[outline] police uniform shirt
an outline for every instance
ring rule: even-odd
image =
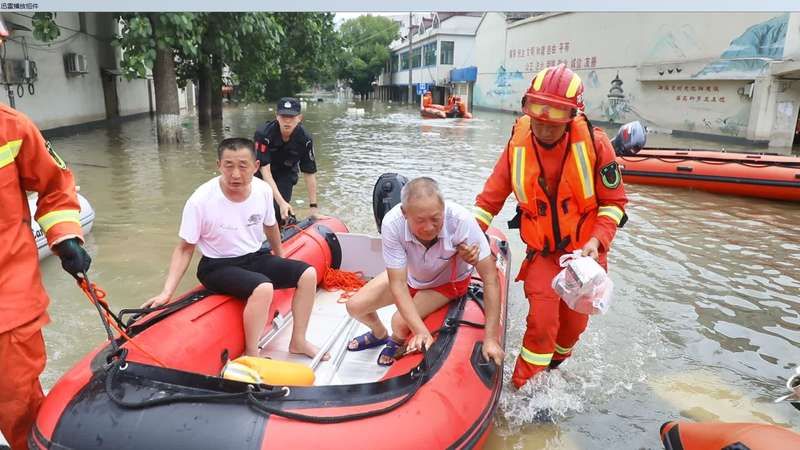
[[[257,129],[254,138],[257,156],[261,166],[270,165],[271,173],[276,182],[289,180],[293,186],[298,181],[298,170],[310,174],[317,171],[313,149],[313,142],[311,137],[303,128],[302,124],[298,124],[287,142],[284,142],[280,132],[280,127],[276,119],[266,123]],[[260,171],[256,175],[261,178]]]

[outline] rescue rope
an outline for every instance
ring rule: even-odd
[[[325,272],[322,276],[321,287],[327,291],[343,290],[337,302],[340,303],[345,303],[362,287],[367,283],[363,278],[363,272],[354,272],[335,269],[326,264]],[[324,255],[326,248],[306,229],[304,229],[295,224],[289,224],[284,228],[296,228],[302,234],[307,234],[320,248]]]
[[[107,293],[95,283],[91,282],[85,272],[82,277],[76,277],[79,287],[89,300],[97,309],[111,345],[114,350],[113,354],[120,354],[120,347],[115,338],[111,329],[112,326],[123,338],[144,355],[149,358],[162,367],[167,366],[157,358],[137,344],[123,329],[120,319],[112,313],[106,299]]]
[[[324,275],[321,285],[325,290],[330,291],[342,290],[338,300],[339,303],[345,303],[362,287],[366,284],[362,272],[353,272],[336,269],[328,267]]]
[[[207,401],[222,402],[238,400],[245,400],[250,407],[256,411],[302,422],[321,424],[333,424],[364,419],[381,415],[394,411],[402,406],[412,399],[423,385],[432,365],[430,353],[423,347],[423,358],[419,365],[412,369],[408,374],[414,381],[411,390],[397,401],[382,408],[350,414],[335,416],[321,416],[305,414],[289,411],[268,405],[265,401],[277,399],[290,395],[290,388],[269,386],[265,391],[263,385],[248,385],[247,391],[235,393],[209,394],[178,394],[136,401],[127,401],[116,393],[114,389],[114,380],[118,373],[126,371],[124,361],[118,359],[113,362],[105,380],[105,390],[110,399],[119,406],[128,409],[140,409],[180,402],[188,402]],[[435,335],[448,332],[454,333],[457,328],[462,325],[478,328],[484,328],[484,324],[477,323],[461,319],[447,318],[442,326],[430,334]],[[441,357],[442,353],[437,354]]]

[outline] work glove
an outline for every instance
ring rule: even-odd
[[[81,241],[77,238],[69,238],[57,244],[53,248],[54,252],[58,255],[62,262],[62,268],[67,272],[77,279],[79,273],[86,273],[91,265],[91,258],[82,246]]]

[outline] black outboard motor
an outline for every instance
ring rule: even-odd
[[[388,211],[401,202],[401,188],[409,181],[405,176],[395,173],[384,173],[378,179],[373,190],[373,211],[379,233],[380,231],[383,218]]]
[[[638,153],[646,144],[646,130],[638,120],[624,125],[619,129],[617,134],[611,141],[617,156],[632,156]]]

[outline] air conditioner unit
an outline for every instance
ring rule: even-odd
[[[88,73],[87,62],[85,55],[81,54],[73,53],[69,53],[64,55],[65,65],[65,70],[67,74],[83,74]]]

